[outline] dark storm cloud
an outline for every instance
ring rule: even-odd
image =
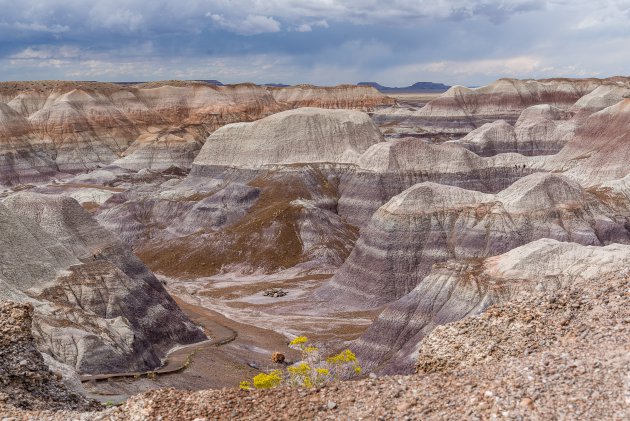
[[[249,80],[256,82],[309,82],[327,84],[373,80],[391,84],[405,84],[424,78],[453,83],[480,84],[501,76],[534,77],[565,75],[606,75],[625,71],[628,65],[630,1],[456,0],[372,0],[360,1],[338,0],[115,0],[103,1],[69,0],[0,0],[0,79],[59,78],[113,80],[183,78],[215,78],[230,82]]]

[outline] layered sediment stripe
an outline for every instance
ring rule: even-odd
[[[156,82],[131,86],[86,82],[49,82],[0,83],[0,174],[12,174],[0,178],[0,183],[6,185],[50,179],[54,175],[82,172],[113,163],[132,170],[147,168],[161,170],[173,165],[189,168],[207,135],[225,124],[255,120],[291,108],[303,106],[306,100],[309,105],[330,108],[370,109],[383,104],[391,104],[393,100],[368,87],[313,88],[307,92],[302,88],[286,88],[278,92],[251,84],[217,86],[196,82]],[[273,94],[289,96],[280,103]]]
[[[186,317],[153,274],[132,254],[131,250],[98,224],[74,199],[26,192],[15,194],[5,199],[0,207],[0,227],[3,233],[4,246],[0,248],[0,276],[5,287],[0,288],[0,298],[34,303],[36,307],[33,330],[41,351],[83,373],[139,370],[147,370],[160,366],[162,358],[173,346],[205,340],[205,335]]]
[[[451,135],[455,139],[485,124],[498,120],[504,120],[513,125],[523,110],[533,105],[548,104],[566,111],[581,98],[603,85],[619,86],[619,84],[628,85],[628,78],[612,78],[610,79],[562,79],[528,80],[501,79],[486,86],[473,89],[461,86],[454,86],[439,97],[431,101],[419,110],[396,107],[379,110],[375,115],[375,120],[381,124],[395,122],[404,126],[411,126],[423,129],[430,133]]]
[[[366,332],[352,344],[364,367],[386,373],[410,373],[414,371],[418,352],[422,339],[438,326],[481,313],[490,306],[517,298],[521,299],[531,293],[542,293],[568,287],[577,280],[590,280],[596,282],[603,277],[624,270],[630,263],[630,246],[614,244],[603,247],[586,246],[547,239],[540,239],[500,255],[473,261],[451,261],[435,265],[431,272],[413,291],[386,307]]]
[[[630,243],[630,234],[626,228],[629,215],[622,215],[572,180],[559,174],[537,173],[523,178],[496,195],[492,195],[431,183],[421,183],[396,196],[378,210],[361,232],[359,241],[349,257],[330,282],[317,291],[316,296],[332,302],[340,308],[374,308],[396,300],[412,290],[430,271],[432,265],[450,259],[481,258],[499,254],[541,238],[552,238],[563,241],[572,241],[587,245],[603,245],[611,243]],[[344,294],[345,285],[352,291],[361,290],[372,297],[360,301]]]

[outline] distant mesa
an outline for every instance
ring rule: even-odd
[[[223,86],[225,85],[221,82],[217,80],[197,80],[195,81],[203,82],[214,85],[219,86]]]
[[[410,86],[404,87],[387,87],[375,82],[360,82],[356,85],[363,86],[371,86],[383,93],[442,93],[447,91],[451,86],[440,83],[428,82],[417,82]]]

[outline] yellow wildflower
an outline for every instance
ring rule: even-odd
[[[303,376],[307,375],[311,370],[311,368],[309,364],[303,362],[297,365],[288,367],[287,370],[290,374],[298,375]]]
[[[290,342],[290,345],[300,345],[305,343],[308,341],[307,337],[303,336],[298,336]]]
[[[328,376],[330,373],[331,372],[327,369],[323,368],[317,368],[316,371],[318,375],[323,376]]]
[[[356,360],[356,356],[351,350],[347,349],[337,355],[327,358],[327,362],[331,363],[332,364],[340,364],[350,362],[355,362]]]
[[[313,383],[311,377],[309,376],[305,376],[303,380],[303,386],[307,388],[313,387]]]
[[[255,388],[259,389],[263,389],[272,388],[277,386],[281,383],[282,379],[282,372],[279,370],[274,370],[268,374],[264,373],[260,373],[253,378],[253,383]]]

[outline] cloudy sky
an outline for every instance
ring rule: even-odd
[[[0,80],[61,79],[114,81],[130,81],[172,79],[217,79],[225,82],[338,84],[375,81],[392,86],[403,86],[418,81],[433,81],[451,84],[480,85],[501,77],[535,78],[560,76],[595,77],[630,74],[630,0],[243,0],[0,0]]]

